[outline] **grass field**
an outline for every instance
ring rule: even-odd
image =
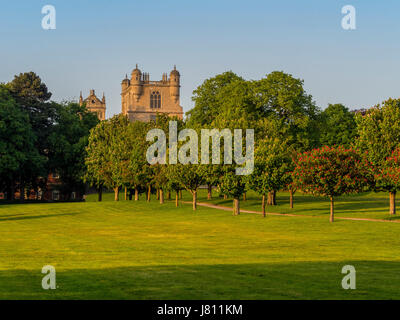
[[[176,209],[172,201],[161,205],[153,198],[149,205],[141,196],[140,201],[111,201],[112,195],[106,194],[103,202],[98,203],[92,195],[83,203],[24,204],[0,205],[0,299],[271,299],[400,299],[400,224],[388,222],[352,221],[339,220],[333,224],[328,222],[329,204],[325,199],[296,195],[295,209],[289,211],[287,194],[278,194],[278,206],[267,209],[273,212],[292,212],[316,217],[298,217],[270,216],[264,219],[257,214],[245,214],[235,217],[228,212],[202,207],[195,214],[188,203]],[[347,216],[389,219],[387,194],[365,194],[337,199],[336,212],[338,216]],[[347,264],[354,265],[357,271],[357,290],[343,290],[341,286],[341,268]],[[57,290],[43,290],[41,268],[48,264],[53,265],[57,272]],[[244,209],[260,210],[259,198],[249,193],[249,200],[240,204]],[[216,199],[211,202],[231,206],[231,201]],[[198,201],[206,201],[202,191]],[[190,201],[190,195],[185,194],[184,198]]]

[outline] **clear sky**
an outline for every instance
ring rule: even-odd
[[[18,72],[35,71],[45,81],[53,95],[53,100],[77,99],[81,90],[86,98],[92,87],[100,97],[104,90],[106,96],[108,117],[121,111],[120,94],[120,84],[126,73],[130,74],[137,62],[142,71],[149,72],[151,79],[160,80],[163,72],[170,72],[175,63],[181,74],[181,104],[187,112],[193,105],[191,99],[192,91],[206,79],[224,71],[231,70],[247,79],[258,79],[275,70],[282,70],[304,80],[306,89],[322,109],[329,103],[342,103],[352,109],[372,106],[387,98],[400,96],[400,0],[350,0],[346,1],[328,0],[261,0],[203,0],[199,1],[187,0],[123,0],[119,1],[93,0],[48,0],[44,1],[28,0],[10,1],[0,0],[0,82],[10,81]],[[356,8],[357,30],[344,31],[341,26],[341,8],[349,3]],[[48,3],[56,7],[56,30],[42,30],[42,7]]]

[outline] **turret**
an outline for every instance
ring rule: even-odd
[[[176,70],[176,66],[173,67],[175,68],[171,71],[170,76],[169,82],[170,88],[170,93],[173,98],[174,98],[174,102],[177,102],[179,98],[180,92],[180,73]]]
[[[122,91],[126,90],[129,87],[130,83],[129,79],[128,78],[126,74],[125,80],[124,78],[121,83]]]
[[[141,95],[143,90],[141,78],[142,74],[140,70],[139,71],[138,66],[136,63],[136,68],[132,71],[131,76],[131,80],[130,85],[133,87],[132,92],[137,102],[139,99]]]
[[[82,91],[80,91],[79,105],[82,106],[83,104],[83,102]]]

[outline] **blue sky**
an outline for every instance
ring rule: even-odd
[[[107,117],[120,112],[120,81],[138,64],[142,70],[150,73],[151,79],[160,80],[163,72],[170,72],[175,63],[182,76],[181,104],[187,112],[193,105],[191,99],[192,91],[206,79],[224,71],[231,70],[247,79],[258,79],[275,70],[282,70],[304,80],[306,89],[322,109],[329,103],[342,103],[352,109],[372,106],[387,98],[400,96],[400,0],[377,1],[373,0],[347,1],[323,0],[238,1],[234,0],[191,0],[113,1],[99,0],[95,1],[83,0],[10,1],[0,0],[0,82],[10,81],[18,72],[35,71],[44,80],[53,94],[53,100],[77,99],[80,91],[86,96],[92,87],[100,95],[105,92],[107,100]],[[346,31],[341,28],[341,8],[349,3],[357,9],[357,30]],[[41,29],[41,8],[47,4],[55,5],[57,17],[57,30],[46,30]]]

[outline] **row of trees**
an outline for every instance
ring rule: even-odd
[[[86,182],[97,187],[101,193],[104,187],[113,189],[117,198],[121,189],[137,200],[139,193],[146,193],[148,200],[154,190],[159,190],[160,201],[173,192],[177,195],[185,188],[193,194],[193,208],[196,209],[197,189],[202,185],[207,185],[210,198],[214,186],[226,197],[233,197],[235,214],[239,214],[239,200],[250,188],[262,196],[262,208],[265,215],[265,205],[276,205],[276,193],[281,190],[289,190],[292,208],[296,190],[331,197],[331,218],[333,222],[333,208],[334,198],[342,194],[369,190],[390,192],[390,214],[396,214],[395,196],[399,188],[400,100],[389,99],[382,104],[369,109],[365,114],[351,112],[341,104],[330,105],[322,112],[303,88],[303,81],[283,72],[274,72],[259,80],[246,81],[232,72],[226,72],[206,80],[194,92],[193,98],[195,105],[187,114],[185,121],[175,119],[178,123],[178,129],[191,128],[199,132],[204,128],[255,129],[255,162],[253,175],[247,176],[237,176],[233,165],[203,165],[194,163],[187,165],[149,165],[145,157],[149,143],[146,139],[146,133],[153,128],[159,128],[168,133],[169,118],[160,114],[155,122],[147,123],[138,122],[130,123],[125,117],[120,115],[99,123],[95,115],[75,103],[57,103],[50,101],[51,94],[38,76],[32,72],[18,75],[11,82],[0,85],[0,192],[6,192],[11,201],[15,190],[20,190],[21,198],[25,197],[25,190],[46,189],[48,173],[58,173],[62,182],[62,190],[67,200],[72,191],[84,192]],[[221,138],[220,145],[222,151],[224,142]]]
[[[246,176],[237,176],[233,165],[208,165],[193,163],[186,165],[177,164],[167,165],[149,165],[144,155],[150,143],[146,141],[146,133],[153,128],[159,128],[168,133],[168,117],[159,114],[155,122],[147,123],[137,122],[131,123],[123,116],[117,116],[101,123],[91,131],[86,160],[87,170],[86,181],[102,190],[102,186],[114,189],[116,201],[121,188],[137,197],[140,192],[146,192],[148,201],[152,190],[158,190],[160,201],[164,202],[164,194],[174,192],[177,198],[180,190],[187,189],[193,196],[193,209],[196,210],[197,190],[202,185],[207,185],[210,198],[213,185],[225,196],[233,198],[235,215],[240,213],[239,200],[250,188],[262,196],[262,209],[265,217],[265,205],[276,205],[276,193],[280,190],[289,190],[292,208],[296,190],[326,196],[331,199],[331,222],[334,218],[334,198],[341,195],[369,190],[390,192],[391,214],[395,214],[395,195],[398,188],[397,162],[396,153],[400,145],[400,101],[391,99],[371,109],[364,115],[351,112],[341,104],[331,105],[322,112],[304,90],[302,81],[282,72],[274,72],[257,81],[246,81],[232,72],[226,72],[207,80],[194,91],[195,107],[188,112],[186,121],[178,121],[178,129],[191,128],[199,132],[204,128],[231,129],[244,129],[253,128],[255,132],[255,166],[253,174]],[[223,151],[223,138],[219,144]]]
[[[9,200],[14,200],[15,191],[19,191],[21,200],[25,199],[28,190],[46,190],[49,173],[58,174],[62,183],[60,191],[64,194],[64,198],[68,199],[73,191],[83,194],[85,189],[82,177],[85,172],[84,157],[90,129],[96,126],[98,122],[97,118],[84,107],[72,102],[58,103],[50,101],[51,95],[47,87],[34,72],[18,74],[10,83],[0,84],[0,192],[6,193]]]

